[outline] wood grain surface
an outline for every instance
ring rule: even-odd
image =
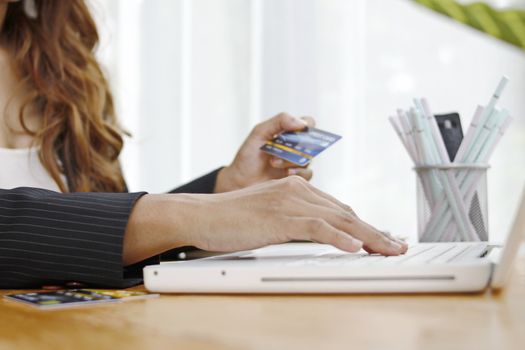
[[[318,295],[313,296],[193,295],[166,295],[153,299],[61,310],[42,311],[4,299],[0,300],[0,349],[206,349],[452,349],[525,349],[525,257],[521,257],[509,287],[499,295],[488,291],[482,294],[456,295],[355,295],[334,296]],[[0,295],[16,292],[3,290]]]

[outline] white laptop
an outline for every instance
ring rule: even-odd
[[[478,292],[486,288],[501,289],[509,278],[525,231],[525,188],[512,227],[504,247],[492,246],[486,243],[421,243],[409,248],[405,255],[388,257],[361,252],[357,253],[347,253],[327,245],[312,243],[289,243],[252,250],[187,261],[169,262],[144,267],[144,283],[148,291],[163,293],[368,293],[419,293],[442,292]]]

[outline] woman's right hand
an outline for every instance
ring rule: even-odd
[[[187,229],[191,231],[188,237],[191,244],[203,250],[225,252],[252,249],[272,244],[282,243],[294,240],[308,240],[332,245],[344,251],[355,252],[364,247],[367,251],[388,255],[396,255],[404,253],[407,249],[406,244],[376,229],[360,220],[351,208],[318,189],[299,176],[294,176],[283,179],[274,180],[233,192],[213,195],[203,196],[196,222]]]
[[[207,251],[230,252],[257,248],[272,244],[284,243],[293,240],[307,240],[332,245],[344,251],[355,252],[363,248],[368,252],[386,255],[396,255],[405,253],[407,249],[406,243],[376,229],[358,218],[351,208],[316,188],[301,177],[293,176],[270,181],[235,191],[225,193],[206,195],[187,194],[171,195],[161,195],[163,205],[150,203],[150,208],[141,213],[149,215],[150,220],[140,219],[142,206],[153,200],[152,195],[146,196],[138,202],[128,225],[124,245],[124,262],[129,264],[178,246],[191,245]],[[126,256],[126,242],[133,244],[134,254]],[[144,252],[152,244],[158,248]],[[135,227],[134,221],[138,222],[139,226]]]

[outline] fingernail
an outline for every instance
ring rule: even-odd
[[[290,168],[289,170],[288,168],[288,175],[296,175],[298,174],[298,170],[294,168]]]
[[[356,250],[358,250],[362,249],[363,245],[363,242],[359,240],[355,239],[353,239],[353,244],[356,248]]]
[[[279,166],[283,165],[284,161],[282,159],[278,159],[278,158],[276,159],[272,159],[272,164],[275,166]]]
[[[402,249],[401,245],[393,241],[390,241],[391,248],[392,247],[396,249],[396,250],[400,250]]]
[[[294,125],[298,127],[299,128],[303,128],[307,126],[307,122],[303,120],[298,118],[294,118],[293,121]]]
[[[408,245],[407,242],[397,239],[396,238],[395,242],[402,246],[403,248],[403,246],[407,246]]]

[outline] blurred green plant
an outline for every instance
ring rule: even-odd
[[[418,3],[458,21],[488,34],[525,50],[525,10],[519,9],[513,9],[497,10],[485,3],[479,2],[463,5],[453,0],[412,0]]]

